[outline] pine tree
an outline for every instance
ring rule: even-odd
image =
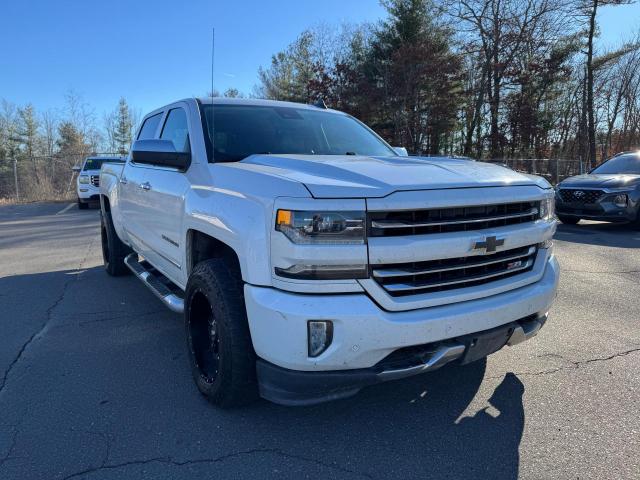
[[[37,148],[39,123],[37,119],[33,105],[29,104],[18,110],[19,118],[18,130],[17,132],[24,150],[24,152],[28,158],[33,159]]]
[[[83,136],[73,123],[69,121],[63,121],[58,128],[58,133],[59,137],[56,143],[59,149],[59,154],[64,157],[79,157],[86,154],[89,148],[89,146],[85,144]]]
[[[117,147],[117,152],[121,155],[127,155],[132,139],[132,127],[133,129],[132,115],[131,111],[124,97],[120,97],[113,135],[114,142]]]

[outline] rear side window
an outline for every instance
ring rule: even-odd
[[[153,139],[162,116],[162,113],[158,113],[146,119],[143,124],[137,139],[142,140]]]
[[[187,118],[184,109],[180,108],[176,108],[169,111],[168,115],[163,128],[160,138],[164,140],[171,140],[177,152],[190,152]]]

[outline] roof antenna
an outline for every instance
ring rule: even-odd
[[[319,97],[317,101],[312,105],[318,108],[325,109],[327,109],[328,108],[323,98],[321,97]]]
[[[213,163],[215,160],[214,135],[214,123],[215,119],[214,112],[214,98],[215,92],[214,88],[215,58],[215,27],[212,27],[212,45],[211,68],[211,109],[210,130],[211,156],[210,162]]]

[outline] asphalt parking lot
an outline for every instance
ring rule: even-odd
[[[188,367],[181,317],[169,312],[133,277],[111,278],[102,269],[97,210],[72,209],[61,203],[0,207],[0,479],[259,478],[335,478],[339,479],[426,478],[640,478],[640,233],[623,226],[591,223],[559,227],[555,249],[562,268],[560,292],[549,321],[537,338],[465,367],[451,367],[403,381],[371,387],[353,398],[310,408],[286,408],[262,401],[242,410],[223,411],[210,406],[193,386]]]

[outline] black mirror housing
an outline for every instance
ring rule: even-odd
[[[191,162],[191,152],[177,152],[172,140],[148,139],[146,140],[138,140],[133,143],[131,151],[131,161],[135,163],[146,164],[175,168],[182,170],[186,170],[189,166]]]

